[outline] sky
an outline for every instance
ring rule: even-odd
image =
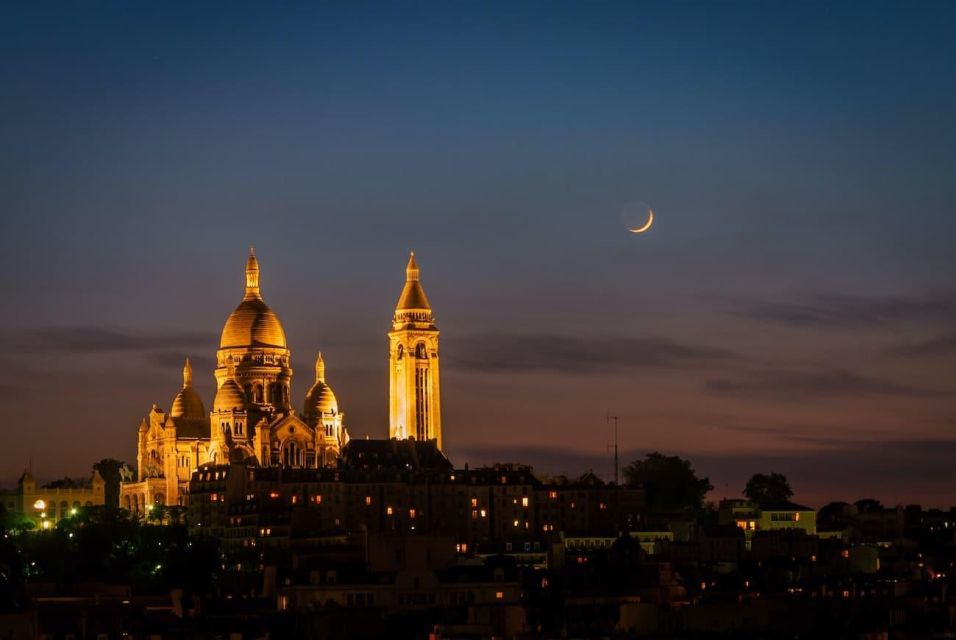
[[[952,3],[759,2],[325,3],[13,2],[0,3],[0,402],[6,444],[0,451],[0,482],[10,486],[30,462],[39,479],[83,475],[102,457],[134,461],[138,424],[154,402],[168,410],[188,354],[207,409],[213,397],[212,363],[223,321],[242,298],[244,258],[253,244],[262,266],[262,295],[282,321],[293,354],[293,402],[301,406],[318,349],[352,437],[387,437],[387,333],[410,249],[415,251],[441,333],[443,435],[446,452],[456,465],[525,461],[543,473],[613,475],[607,414],[619,416],[621,461],[658,451],[687,458],[716,486],[711,498],[738,496],[750,473],[777,471],[789,476],[797,500],[811,505],[873,496],[888,504],[956,505],[952,460],[956,451],[956,6]],[[629,234],[620,214],[638,200],[650,204],[657,217],[649,233]]]

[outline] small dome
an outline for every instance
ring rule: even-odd
[[[334,413],[338,413],[337,400],[330,386],[323,382],[316,382],[307,394],[304,409],[307,416],[316,417],[323,414]]]
[[[186,358],[183,370],[183,388],[174,398],[170,412],[170,417],[175,418],[196,418],[200,419],[205,418],[206,414],[202,401],[199,395],[192,387],[192,369],[188,358]]]
[[[315,382],[307,394],[304,409],[305,415],[309,417],[318,417],[319,415],[338,412],[337,402],[334,394],[331,388],[325,381],[325,363],[321,352],[319,352],[315,364]]]
[[[217,391],[214,401],[213,410],[217,412],[222,411],[240,411],[245,409],[245,396],[241,388],[234,379],[228,378]]]
[[[174,418],[196,418],[201,419],[206,417],[205,408],[199,395],[193,387],[189,386],[182,389],[174,398],[170,412],[170,416]]]

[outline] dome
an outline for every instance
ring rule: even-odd
[[[233,411],[245,409],[245,396],[241,388],[234,379],[228,378],[217,391],[214,401],[213,410],[217,412],[222,411]]]
[[[170,416],[174,418],[205,418],[206,412],[199,394],[190,386],[182,389],[174,398],[170,412]]]
[[[259,265],[253,250],[251,251],[246,263],[246,286],[244,299],[228,318],[221,333],[220,348],[247,347],[266,347],[287,348],[284,331],[276,315],[261,298],[259,287]]]
[[[170,416],[174,418],[196,418],[200,419],[205,418],[206,413],[201,399],[199,395],[192,386],[192,367],[187,357],[183,369],[183,388],[174,398],[170,412]]]
[[[323,382],[316,382],[309,391],[306,397],[305,408],[305,414],[315,416],[323,414],[334,413],[338,413],[337,401],[333,391],[329,385]]]
[[[222,331],[220,343],[220,348],[243,347],[266,347],[287,348],[286,338],[282,327],[277,316],[260,298],[245,300],[229,315]]]
[[[325,381],[325,364],[321,352],[319,352],[315,363],[316,377],[315,382],[306,395],[304,410],[305,416],[317,416],[330,413],[338,413],[337,400],[331,388]]]

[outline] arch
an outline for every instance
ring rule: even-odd
[[[403,358],[404,354],[404,349],[403,345],[399,344],[397,348],[397,359],[401,360]]]
[[[253,402],[258,403],[264,403],[263,385],[257,383],[253,385],[252,392]]]
[[[427,349],[425,343],[420,342],[415,345],[415,355],[416,359],[428,359],[427,353]]]

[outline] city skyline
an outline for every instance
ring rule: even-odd
[[[312,381],[312,360],[321,350],[352,437],[388,436],[387,330],[412,249],[442,332],[444,449],[456,465],[501,461],[530,463],[543,472],[611,474],[607,411],[621,418],[622,463],[655,449],[687,458],[715,484],[714,498],[737,496],[752,472],[783,471],[803,504],[867,497],[940,506],[956,504],[948,463],[956,449],[952,369],[956,307],[952,170],[956,167],[956,53],[945,28],[956,16],[944,2],[858,13],[852,7],[809,5],[773,12],[744,6],[686,12],[662,2],[590,11],[566,4],[545,15],[538,4],[511,8],[507,15],[434,5],[381,11],[373,25],[357,7],[322,6],[294,16],[272,7],[230,15],[199,7],[156,7],[146,16],[116,7],[102,15],[10,5],[0,8],[3,96],[10,115],[0,127],[5,153],[0,174],[0,290],[5,301],[0,411],[24,430],[0,456],[10,486],[30,459],[38,476],[82,475],[103,456],[134,462],[137,425],[153,401],[167,410],[180,385],[183,357],[190,356],[203,402],[212,405],[214,356],[220,328],[242,293],[241,268],[250,244],[261,258],[263,294],[285,325],[292,356],[295,409]],[[620,222],[621,211],[635,200],[647,201],[657,214],[653,230],[635,237]]]

